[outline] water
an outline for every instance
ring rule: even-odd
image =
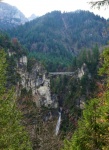
[[[56,127],[55,134],[57,136],[59,132],[61,123],[61,112],[59,112],[59,115]]]

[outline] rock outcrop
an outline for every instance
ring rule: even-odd
[[[27,91],[31,90],[32,92],[33,97],[34,101],[38,107],[44,106],[47,107],[51,107],[56,108],[58,106],[56,101],[52,100],[51,97],[50,84],[50,80],[47,75],[47,73],[40,63],[38,62],[35,63],[31,70],[31,72],[28,72],[27,69],[27,61],[28,61],[26,56],[22,56],[19,60],[17,64],[17,71],[20,75],[21,80],[20,81],[19,83],[18,81],[18,87],[20,92],[18,92],[18,96],[19,94],[20,96],[21,90],[25,88]]]
[[[84,63],[81,67],[80,69],[79,67],[77,73],[78,71],[78,75],[77,75],[80,80],[81,80],[81,79],[84,75],[88,73],[90,75],[88,71],[87,65]]]
[[[34,14],[32,14],[29,18],[28,16],[28,21],[31,21],[37,18],[38,17]]]
[[[18,26],[19,25],[23,24],[27,21],[29,21],[27,19],[22,12],[15,7],[3,2],[0,2],[0,29],[7,29]]]

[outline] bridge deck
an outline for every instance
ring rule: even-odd
[[[72,75],[76,72],[49,72],[50,75]]]

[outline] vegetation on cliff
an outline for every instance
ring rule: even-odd
[[[26,149],[28,150],[32,150],[28,135],[25,129],[21,124],[21,114],[18,110],[17,106],[16,105],[16,98],[15,91],[13,88],[9,90],[9,89],[6,88],[6,70],[7,65],[6,60],[6,54],[3,49],[0,48],[0,149],[7,150],[11,149],[14,150],[14,149],[18,150],[22,150]]]
[[[103,150],[109,150],[109,112],[109,48],[104,49],[101,60],[99,57],[100,52],[98,47],[107,43],[109,37],[108,22],[103,18],[96,16],[92,13],[84,11],[80,11],[68,13],[63,13],[55,11],[44,16],[10,31],[9,32],[12,36],[16,36],[18,37],[11,40],[8,36],[0,32],[0,106],[0,145],[0,149],[25,149],[52,150],[56,150],[60,149],[63,139],[72,137],[70,141],[65,140],[64,150],[96,150],[94,149]],[[24,55],[28,55],[29,58],[27,64],[27,71],[31,73],[32,68],[37,60],[42,62],[48,71],[73,71],[78,72],[83,66],[84,75],[80,77],[76,73],[76,77],[72,76],[69,77],[65,76],[60,76],[52,77],[51,82],[51,93],[54,97],[58,96],[59,107],[62,107],[62,123],[60,129],[60,133],[57,138],[54,133],[57,116],[52,116],[51,113],[53,109],[45,108],[46,107],[37,108],[32,96],[32,90],[27,91],[27,88],[22,89],[18,100],[17,101],[18,107],[17,109],[13,85],[15,86],[20,79],[19,75],[16,71],[17,61]],[[102,67],[99,72],[104,76],[99,77],[97,73],[98,69],[102,64]],[[28,131],[32,142],[32,148],[26,131]],[[18,110],[18,108],[22,111],[23,118],[22,120],[21,114]],[[21,45],[17,38],[24,44],[25,48]],[[25,125],[26,129],[22,126],[22,122]],[[10,57],[6,55],[7,52],[10,56]]]
[[[108,38],[109,38],[108,23],[105,19],[91,13],[87,11],[79,11],[67,13],[62,13],[59,11],[54,11],[50,13],[49,13],[30,22],[28,22],[24,25],[9,31],[11,37],[17,37],[20,42],[28,49],[29,55],[30,57],[34,57],[39,60],[45,65],[47,70],[50,71],[68,70],[72,65],[74,58],[73,56],[77,56],[79,52],[85,49],[90,50],[97,44],[99,46],[107,44]]]
[[[109,48],[106,48],[103,52],[102,56],[103,62],[102,68],[99,70],[100,75],[105,75],[106,81],[105,85],[104,86],[104,90],[97,95],[99,96],[95,98],[90,100],[86,105],[84,110],[83,111],[83,115],[79,122],[78,123],[78,128],[74,133],[72,137],[71,141],[67,141],[66,139],[65,143],[64,150],[86,150],[88,149],[93,150],[97,149],[102,150],[100,149],[105,150],[109,149],[109,137],[108,139],[109,133],[109,93]],[[99,88],[103,88],[101,85]]]

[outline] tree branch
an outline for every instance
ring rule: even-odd
[[[103,6],[109,6],[109,0],[100,0],[102,1],[98,0],[100,1],[94,1],[96,2],[92,1],[88,3],[90,4],[92,8],[95,7],[97,7],[99,9]]]

